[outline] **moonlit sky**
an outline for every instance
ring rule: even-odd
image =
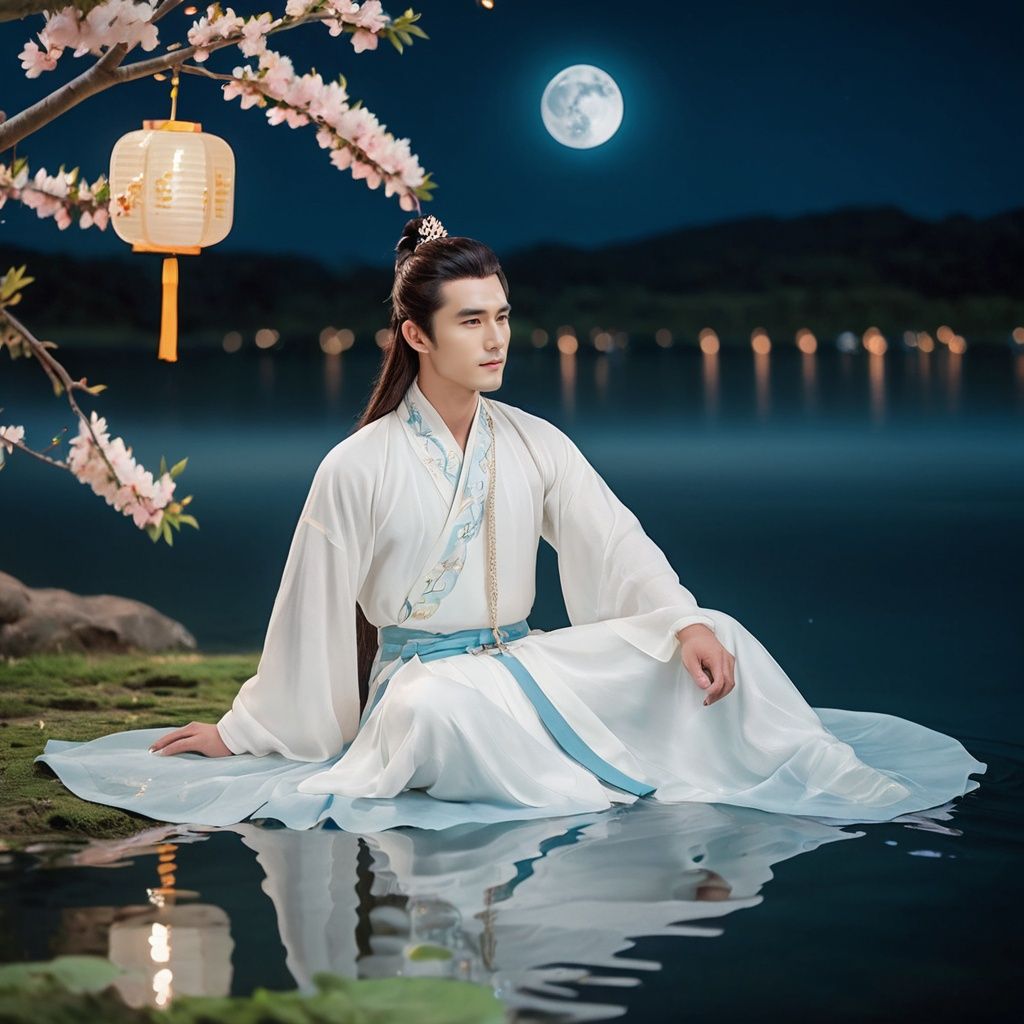
[[[355,54],[348,40],[315,25],[272,37],[272,46],[291,56],[300,72],[315,66],[326,78],[345,73],[350,90],[399,137],[406,137],[439,186],[424,210],[442,218],[450,233],[481,237],[501,254],[542,240],[588,246],[764,212],[782,216],[852,205],[892,203],[927,219],[955,212],[984,215],[1023,205],[1024,5],[1017,0],[982,0],[969,4],[850,2],[773,3],[724,0],[710,5],[652,2],[641,4],[497,0],[495,12],[482,11],[470,0],[422,0],[413,3],[429,36],[400,55],[385,41],[376,52]],[[342,267],[355,262],[388,264],[407,217],[396,201],[334,169],[309,128],[270,127],[263,112],[222,101],[216,82],[183,75],[178,114],[227,139],[239,163],[234,228],[219,249],[302,253]],[[80,165],[87,178],[108,170],[113,142],[147,117],[167,117],[169,84],[146,80],[95,96],[19,145],[32,168]],[[593,63],[612,74],[624,94],[624,124],[608,143],[588,151],[565,148],[547,134],[540,119],[539,100],[549,78],[572,63]],[[12,115],[87,65],[67,52],[54,72],[25,80],[16,55],[42,21],[0,23],[0,107]],[[10,203],[0,213],[0,248],[5,243],[86,254],[130,251],[111,231],[59,229]],[[182,37],[193,19],[176,10],[161,22],[162,44]],[[227,72],[244,58],[234,47],[213,55],[206,67]],[[270,6],[235,2],[237,13],[284,10],[281,0]],[[409,3],[384,6],[397,17]]]

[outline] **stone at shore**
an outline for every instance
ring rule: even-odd
[[[121,653],[196,650],[196,639],[183,625],[140,601],[109,594],[79,595],[59,588],[30,588],[8,573],[0,572],[0,655],[20,657],[35,653],[88,652]]]

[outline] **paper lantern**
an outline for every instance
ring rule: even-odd
[[[177,358],[177,255],[198,255],[203,247],[222,241],[232,226],[235,166],[233,152],[222,138],[202,131],[199,123],[173,119],[144,121],[142,130],[131,131],[118,140],[112,152],[109,178],[111,222],[117,235],[131,244],[133,252],[159,252],[169,254],[164,260],[162,276],[163,298],[158,358],[174,362]]]

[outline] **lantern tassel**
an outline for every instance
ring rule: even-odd
[[[177,361],[177,297],[178,271],[177,260],[173,255],[164,259],[162,273],[162,304],[161,327],[158,352],[158,359],[169,361]]]

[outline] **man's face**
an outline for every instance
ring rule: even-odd
[[[489,392],[500,387],[508,354],[510,335],[509,305],[497,274],[486,278],[468,278],[445,282],[441,287],[442,306],[434,313],[433,327],[436,346],[428,345],[421,349],[437,375],[470,390]],[[497,365],[486,365],[490,360]]]

